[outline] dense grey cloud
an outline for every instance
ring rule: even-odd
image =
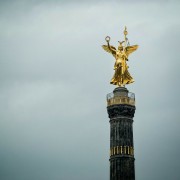
[[[109,179],[109,124],[106,109],[105,95],[115,88],[108,83],[113,73],[114,58],[102,51],[101,45],[106,42],[103,38],[107,35],[111,36],[111,43],[117,46],[117,41],[123,38],[122,32],[125,25],[128,27],[130,44],[140,44],[138,51],[131,55],[129,62],[130,71],[137,82],[128,86],[129,90],[136,93],[136,104],[137,108],[134,120],[134,131],[136,166],[136,176],[138,180],[167,180],[171,179],[176,180],[180,179],[178,150],[180,146],[179,139],[179,115],[178,111],[179,99],[179,75],[180,57],[178,50],[180,39],[179,34],[180,30],[179,11],[180,3],[163,2],[141,3],[104,2],[78,3],[67,3],[60,1],[9,1],[5,2],[1,1],[0,12],[0,76],[1,80],[0,93],[0,140],[1,144],[0,153],[0,179],[5,180],[45,180],[54,179],[67,180],[71,179],[78,180],[85,179],[90,180]]]

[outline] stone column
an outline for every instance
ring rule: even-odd
[[[133,93],[129,93],[129,91],[124,87],[119,87],[114,89],[113,93],[108,94],[107,97],[107,109],[110,120],[110,180],[135,180],[134,152],[133,135],[133,119],[135,111],[135,97]]]

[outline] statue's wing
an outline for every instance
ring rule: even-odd
[[[110,48],[106,45],[102,45],[102,48],[106,51],[110,53],[115,57],[116,55],[116,48],[114,46],[110,46]]]
[[[135,51],[137,50],[138,46],[139,45],[132,45],[134,46],[130,46],[126,47],[126,53],[128,57],[129,55],[130,54]]]

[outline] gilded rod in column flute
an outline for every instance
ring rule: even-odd
[[[128,33],[126,28],[125,26],[124,35],[124,41],[118,41],[119,43],[119,45],[117,49],[113,46],[111,46],[109,42],[110,42],[110,38],[108,35],[105,39],[107,43],[107,45],[104,45],[102,46],[104,50],[112,54],[115,58],[114,70],[115,70],[113,77],[110,83],[114,85],[119,85],[117,86],[123,87],[127,84],[133,83],[134,81],[134,80],[130,74],[128,70],[129,66],[127,64],[129,54],[130,54],[136,50],[137,50],[138,46],[139,45],[136,45],[130,46],[129,42],[127,37],[126,37]]]

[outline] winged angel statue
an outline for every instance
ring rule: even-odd
[[[115,60],[114,69],[115,71],[110,83],[114,85],[119,85],[117,86],[123,87],[127,84],[133,83],[134,81],[134,80],[130,74],[128,70],[129,67],[128,67],[127,63],[129,54],[130,54],[136,50],[137,50],[138,46],[139,45],[136,45],[130,46],[127,37],[126,38],[127,32],[126,28],[125,26],[124,34],[125,40],[121,42],[119,40],[119,45],[117,50],[114,46],[111,46],[109,42],[110,42],[110,38],[108,35],[105,39],[107,43],[107,45],[104,45],[102,46],[104,50],[110,53],[114,56],[116,61]]]

